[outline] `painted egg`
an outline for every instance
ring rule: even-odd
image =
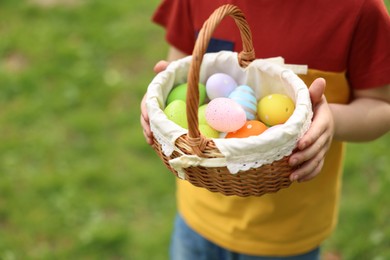
[[[199,124],[199,130],[205,137],[212,138],[218,138],[219,136],[219,132],[208,125],[206,124]]]
[[[206,82],[206,93],[210,100],[220,97],[228,97],[231,92],[237,87],[237,83],[236,82],[230,75],[223,73],[215,73],[208,78]]]
[[[218,131],[223,132],[232,132],[237,130],[245,124],[246,120],[246,115],[244,110],[238,103],[231,99],[223,97],[219,97],[214,99],[209,102],[206,108],[205,113],[206,121],[210,126]]]
[[[257,114],[257,99],[256,99],[254,90],[250,87],[246,85],[241,85],[237,87],[237,88],[233,90],[229,96],[232,99],[238,103],[242,106],[246,113],[247,120],[253,120],[256,118]]]
[[[267,126],[263,123],[257,120],[250,120],[245,123],[243,127],[234,132],[231,132],[227,133],[226,138],[245,138],[251,136],[255,136],[259,135],[265,131],[267,130]]]
[[[203,124],[207,124],[206,118],[205,116],[205,112],[207,105],[208,104],[205,104],[201,106],[198,109],[198,123],[199,125]]]
[[[167,105],[171,103],[172,101],[177,100],[181,100],[185,102],[186,102],[187,87],[188,89],[187,83],[183,83],[173,88],[168,95],[166,103]],[[204,103],[206,96],[206,86],[201,83],[200,82],[198,87],[199,91],[199,105],[201,105]]]
[[[168,104],[164,110],[165,115],[166,113],[167,118],[183,128],[187,129],[188,127],[186,112],[186,104],[184,101],[180,100],[175,100]]]
[[[258,104],[258,114],[261,121],[270,126],[281,124],[285,123],[288,119],[293,113],[295,108],[295,105],[291,98],[285,95],[281,94],[273,94],[266,96],[261,99]]]

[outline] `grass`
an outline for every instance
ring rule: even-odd
[[[139,124],[139,104],[148,84],[153,77],[152,67],[157,60],[165,58],[167,50],[163,30],[150,22],[150,16],[160,0],[137,1],[69,0],[31,0],[27,1],[1,0],[0,5],[0,175],[0,259],[166,259],[173,217],[175,213],[174,178],[166,170],[152,150],[145,144]],[[369,144],[350,144],[348,150],[339,228],[326,244],[326,252],[343,255],[345,259],[386,259],[390,258],[389,199],[390,165],[387,157],[390,138],[387,136]]]
[[[335,233],[332,236],[325,244],[325,251],[329,254],[341,255],[345,259],[390,259],[390,211],[387,206],[390,202],[389,190],[390,180],[390,163],[388,159],[388,148],[390,144],[390,136],[388,135],[368,144],[349,144],[347,154],[345,165],[345,171],[343,179],[343,189],[340,212],[339,223]]]
[[[0,4],[1,34],[0,51],[1,63],[0,78],[2,89],[0,96],[0,122],[1,126],[0,165],[1,178],[0,185],[0,259],[165,259],[171,224],[170,218],[174,213],[174,180],[161,173],[164,169],[150,148],[144,143],[139,123],[139,102],[150,79],[154,76],[151,68],[156,60],[165,56],[166,50],[162,30],[150,23],[150,17],[157,1],[121,1],[109,4],[105,1],[56,1],[60,4],[46,6],[41,4],[49,1],[4,1]]]

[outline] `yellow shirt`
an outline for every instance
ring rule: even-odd
[[[255,255],[287,255],[304,253],[318,246],[332,231],[336,225],[338,212],[338,204],[340,193],[344,144],[334,141],[328,153],[321,173],[314,179],[308,182],[300,183],[293,183],[289,188],[283,189],[273,194],[267,194],[260,197],[251,197],[225,196],[219,193],[214,193],[202,188],[196,187],[186,181],[178,180],[177,198],[179,211],[190,227],[209,240],[221,246],[236,252]],[[349,99],[349,88],[344,73],[332,73],[310,70],[308,74],[301,77],[309,86],[316,77],[322,77],[326,79],[327,85],[325,94],[329,103],[347,103]]]

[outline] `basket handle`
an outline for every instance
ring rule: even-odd
[[[240,31],[242,41],[243,49],[238,56],[238,60],[241,67],[247,67],[255,58],[255,54],[252,41],[251,31],[243,13],[239,8],[231,4],[227,4],[220,7],[213,12],[203,25],[199,33],[193,50],[191,62],[187,79],[188,89],[186,99],[186,109],[188,125],[188,143],[196,155],[201,156],[206,146],[207,139],[202,135],[200,133],[198,126],[199,89],[198,85],[199,81],[200,67],[205,53],[212,35],[215,29],[226,16],[231,16],[235,22]]]

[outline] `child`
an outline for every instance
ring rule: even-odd
[[[172,242],[171,259],[319,259],[319,245],[331,234],[336,225],[340,192],[344,141],[368,141],[378,138],[390,130],[390,19],[382,0],[310,1],[259,0],[255,1],[239,0],[232,1],[180,0],[163,0],[153,18],[155,22],[165,27],[167,31],[166,38],[171,46],[168,56],[168,61],[191,55],[197,34],[205,21],[216,8],[227,3],[237,5],[244,13],[251,28],[257,59],[281,56],[290,64],[308,64],[309,74],[301,76],[308,86],[314,109],[313,122],[309,130],[298,143],[298,151],[290,157],[289,163],[301,167],[290,175],[291,181],[299,181],[286,189],[259,197],[246,197],[226,196],[195,187],[185,181],[177,180],[177,194],[178,212]],[[228,50],[240,52],[242,48],[240,34],[232,19],[226,17],[217,28],[209,45],[213,51]],[[144,102],[141,103],[141,122],[147,142],[151,144],[152,137]],[[165,69],[167,62],[159,62],[154,69],[158,72]]]

